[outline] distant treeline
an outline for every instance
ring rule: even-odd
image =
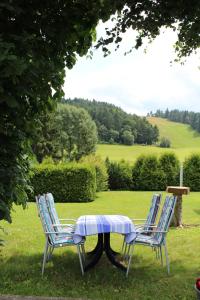
[[[185,124],[189,124],[192,128],[198,132],[200,132],[200,113],[198,113],[190,111],[180,111],[176,109],[174,110],[169,111],[167,108],[165,111],[159,110],[156,111],[156,113],[150,113],[149,115],[157,117],[165,118],[172,121],[181,123]]]
[[[114,105],[103,102],[85,100],[83,99],[76,98],[74,99],[64,99],[63,102],[68,104],[77,106],[86,109],[92,118],[95,122],[97,127],[98,133],[99,142],[112,144],[115,143],[130,145],[135,143],[142,144],[146,144],[150,145],[158,141],[159,133],[158,127],[150,124],[145,117],[140,117],[134,114],[129,114],[124,111],[120,108]]]

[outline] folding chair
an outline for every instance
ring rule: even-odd
[[[176,202],[176,197],[174,196],[166,196],[165,202],[164,203],[159,221],[157,226],[152,229],[149,230],[139,231],[135,240],[127,245],[126,250],[125,248],[126,254],[125,252],[123,257],[128,258],[128,262],[126,276],[128,276],[128,274],[132,258],[134,247],[136,245],[140,245],[149,246],[153,248],[157,248],[159,253],[162,264],[163,264],[162,249],[162,247],[164,247],[166,260],[167,270],[168,275],[170,272],[170,267],[167,249],[166,241],[166,237],[171,220],[173,215]],[[150,235],[148,234],[151,233]]]
[[[38,209],[38,211],[42,224],[46,240],[45,245],[43,260],[42,269],[42,275],[43,277],[45,265],[52,255],[54,249],[59,247],[70,246],[76,246],[79,258],[79,259],[82,275],[84,275],[83,261],[85,260],[84,255],[85,251],[84,250],[84,239],[82,240],[77,244],[76,245],[73,239],[73,233],[70,232],[71,228],[70,226],[69,228],[69,232],[63,231],[61,231],[59,225],[58,227],[53,223],[48,209],[47,204],[45,197],[45,195],[41,195],[43,196],[38,196],[36,197],[36,201]]]

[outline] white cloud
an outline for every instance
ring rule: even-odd
[[[92,60],[84,58],[80,58],[74,68],[67,72],[65,87],[64,88],[66,97],[78,97],[92,99],[109,102],[119,106],[129,112],[143,115],[152,110],[154,111],[159,108],[164,109],[176,109],[174,108],[200,111],[199,98],[199,94],[200,72],[198,68],[200,58],[196,55],[191,56],[183,66],[176,63],[170,65],[170,61],[174,59],[173,44],[176,38],[175,33],[168,30],[163,33],[149,46],[146,55],[144,52],[144,48],[137,50],[126,56],[123,55],[124,51],[129,50],[134,40],[135,33],[130,31],[126,35],[122,45],[120,51],[114,52],[109,56],[104,58],[100,50],[96,51]]]

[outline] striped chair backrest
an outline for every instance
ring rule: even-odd
[[[156,241],[160,244],[162,243],[164,239],[165,233],[159,232],[162,231],[168,231],[169,226],[173,215],[176,202],[176,196],[166,196],[166,197],[162,210],[160,218],[158,224],[157,228],[153,234],[152,236],[156,239]]]
[[[47,193],[46,195],[45,193],[45,198],[47,203],[47,207],[49,211],[51,219],[52,219],[53,224],[61,225],[60,224],[60,220],[59,220],[55,206],[53,195],[51,193]]]
[[[161,200],[161,194],[154,194],[152,200],[151,206],[149,212],[144,226],[144,230],[147,231],[151,229],[151,225],[153,225],[155,224],[158,213]]]
[[[41,221],[43,226],[44,232],[51,232],[53,233],[52,234],[50,233],[48,235],[49,238],[51,243],[54,243],[56,236],[53,232],[56,232],[55,231],[52,220],[50,216],[46,201],[45,196],[43,195],[39,197],[38,201],[39,213]]]

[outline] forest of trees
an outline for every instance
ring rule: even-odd
[[[150,113],[151,116],[159,117],[168,119],[168,120],[185,124],[189,124],[192,128],[198,132],[200,132],[200,113],[196,112],[188,111],[180,111],[177,109],[169,111],[167,108],[165,111],[159,110],[156,111],[156,113]]]
[[[145,117],[140,117],[136,115],[127,113],[120,108],[115,106],[115,105],[104,102],[94,101],[96,100],[91,101],[78,98],[72,99],[64,99],[63,102],[72,105],[84,108],[90,115],[95,122],[97,127],[99,142],[108,143],[116,143],[128,145],[131,145],[135,143],[142,144],[146,144],[150,145],[157,142],[159,136],[159,132],[158,127],[150,124]]]

